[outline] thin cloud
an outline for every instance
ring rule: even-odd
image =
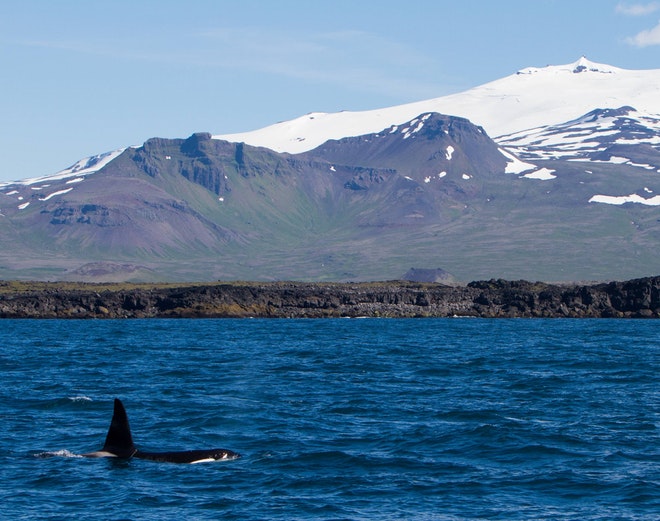
[[[395,98],[419,98],[435,96],[442,86],[428,81],[420,71],[436,69],[438,65],[432,57],[405,43],[370,32],[354,30],[340,30],[332,32],[311,32],[287,33],[280,31],[245,27],[240,28],[219,28],[180,35],[173,41],[169,36],[167,41],[156,38],[147,44],[143,42],[96,40],[26,40],[14,43],[19,45],[96,56],[104,59],[138,61],[156,64],[166,63],[175,66],[197,67],[209,70],[220,69],[261,73],[320,84],[334,85],[364,92],[370,92]]]
[[[619,3],[616,8],[616,12],[629,16],[644,16],[649,15],[659,10],[660,10],[660,2],[650,2],[652,3],[640,4],[629,4]]]
[[[171,55],[176,59],[176,54],[153,51],[140,50],[136,48],[123,47],[120,43],[111,41],[105,42],[98,41],[94,42],[87,40],[21,40],[13,42],[14,45],[20,46],[67,52],[68,53],[94,56],[105,59],[137,60],[141,61],[158,62],[167,62],[172,60]]]
[[[424,81],[418,71],[438,67],[432,58],[401,42],[368,32],[355,30],[309,33],[302,32],[291,34],[275,30],[267,31],[248,28],[221,28],[200,33],[206,40],[208,57],[220,66],[244,69],[313,82],[346,86],[360,91],[375,92],[395,97],[426,96],[437,93],[438,86]]]
[[[641,31],[636,35],[632,37],[627,38],[626,41],[628,44],[641,48],[656,45],[660,45],[660,21],[656,26],[651,29]]]

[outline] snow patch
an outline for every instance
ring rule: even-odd
[[[410,126],[402,130],[402,133],[404,133],[404,139],[407,139],[422,129],[424,125],[424,121],[429,118],[421,118],[423,120],[415,119],[410,122]],[[412,127],[416,125],[414,129]]]
[[[505,169],[505,173],[518,174],[537,168],[537,166],[533,164],[524,162],[512,154],[505,150],[501,148],[499,148],[500,153],[502,153],[508,161]]]
[[[453,146],[449,145],[446,149],[446,153],[445,155],[447,160],[450,161],[451,161],[453,154],[455,150]]]
[[[630,160],[627,158],[615,156],[611,156],[610,158],[607,162],[615,164],[624,164],[629,162]]]
[[[600,203],[614,205],[622,205],[626,203],[637,203],[649,206],[660,206],[660,195],[646,199],[639,195],[635,194],[624,196],[617,196],[595,195],[589,199],[589,203]]]
[[[67,188],[69,189],[65,189],[54,192],[42,198],[39,198],[40,201],[46,201],[57,195],[62,195],[67,193],[73,190],[73,188]]]
[[[591,162],[598,163],[608,163],[622,165],[627,165],[648,170],[654,170],[657,168],[654,166],[649,164],[635,163],[629,159],[624,157],[616,156],[611,156],[607,161],[601,160],[591,160]]]
[[[438,175],[433,175],[425,177],[424,180],[425,183],[430,183],[434,178],[441,179],[448,175],[446,171],[442,171],[437,174]],[[464,174],[464,176],[466,175],[468,174]]]
[[[630,165],[636,167],[643,168],[647,170],[653,170],[656,168],[653,166],[648,164],[644,164],[638,163],[629,162]]]
[[[556,170],[546,168],[542,168],[528,174],[521,176],[529,179],[544,180],[551,180],[557,177],[552,173]]]
[[[462,175],[462,179],[467,180],[471,179],[473,177],[470,175],[465,173],[463,174]]]
[[[28,202],[23,203],[19,205],[18,204],[18,209],[21,210],[27,208],[30,204],[29,200]]]

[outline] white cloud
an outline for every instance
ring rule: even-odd
[[[660,10],[660,2],[651,2],[644,4],[629,4],[619,3],[616,8],[617,12],[625,15],[634,16],[645,16],[657,11]]]
[[[655,12],[660,10],[660,1],[653,1],[653,2],[630,4],[621,2],[616,7],[616,12],[625,15],[642,17],[650,15]],[[656,26],[650,29],[643,30],[631,37],[625,39],[626,43],[641,48],[656,45],[660,45],[660,21]]]
[[[651,29],[644,30],[632,37],[627,38],[626,42],[637,47],[645,47],[655,45],[660,45],[660,21],[656,26]]]

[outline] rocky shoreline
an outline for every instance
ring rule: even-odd
[[[660,318],[660,276],[625,281],[594,284],[550,284],[538,282],[495,280],[472,282],[464,286],[399,281],[354,283],[252,282],[243,283],[181,284],[111,284],[0,282],[0,318],[242,318],[253,317],[276,318],[371,317],[463,317],[624,318]]]

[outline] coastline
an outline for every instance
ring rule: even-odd
[[[94,283],[0,281],[0,318],[308,318],[373,317],[407,318],[428,317],[535,318],[660,318],[660,275],[626,281],[590,284],[556,284],[496,279],[472,282],[463,286],[397,281],[349,283],[295,282],[256,282],[100,284]]]

